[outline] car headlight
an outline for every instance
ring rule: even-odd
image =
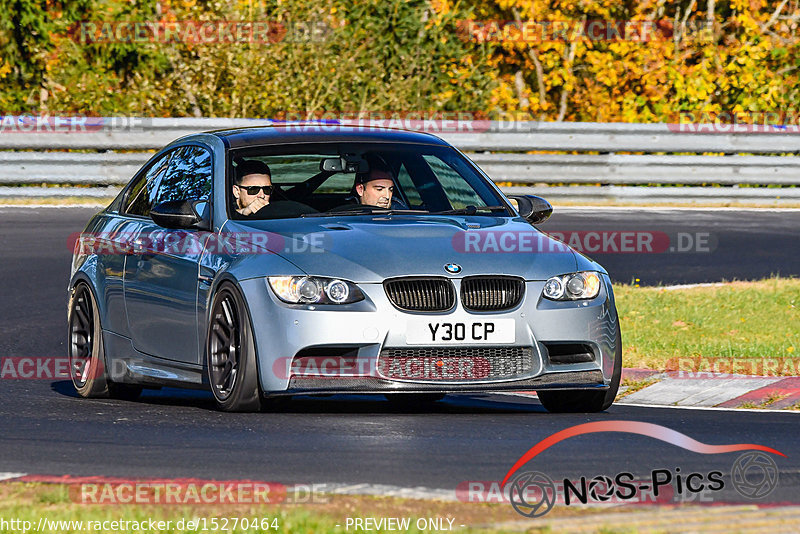
[[[546,281],[543,290],[543,296],[551,300],[570,300],[591,299],[596,297],[599,293],[601,283],[599,275],[594,272],[578,272],[570,274],[552,277]]]
[[[360,301],[365,298],[362,292],[355,284],[343,280],[309,276],[272,276],[267,278],[270,286],[279,299],[285,302],[295,304],[347,304]]]

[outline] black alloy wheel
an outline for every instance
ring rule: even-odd
[[[210,313],[206,348],[209,383],[219,408],[225,411],[258,411],[261,407],[261,395],[258,380],[255,349],[248,313],[242,299],[232,286],[225,284],[218,291],[214,297]]]
[[[127,400],[135,400],[141,393],[142,387],[130,384],[115,383],[110,380],[107,367],[97,304],[93,294],[87,284],[80,282],[74,287],[70,300],[68,323],[69,327],[68,340],[69,363],[70,375],[74,386],[79,395],[86,398],[105,398],[109,397]]]

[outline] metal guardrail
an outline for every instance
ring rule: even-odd
[[[525,184],[536,183],[606,184],[617,185],[644,184],[709,184],[730,185],[743,184],[788,185],[800,184],[800,156],[699,156],[520,154],[469,153],[470,157],[495,181]],[[92,153],[50,152],[0,152],[0,184],[19,183],[29,184],[34,183],[118,185],[126,184],[133,175],[152,155],[144,152],[120,153],[114,152]]]
[[[0,131],[0,150],[150,150],[159,149],[177,138],[194,133],[223,129],[273,125],[274,121],[258,119],[196,118],[148,118],[126,117],[107,117],[103,118],[80,118],[74,124],[69,122],[56,126],[54,121],[40,127],[33,126],[34,131],[26,132],[19,128]]]
[[[758,132],[727,132],[723,124],[710,126],[624,123],[569,123],[517,121],[444,121],[423,124],[425,131],[439,136],[465,151],[528,151],[533,150],[590,152],[659,152],[776,154],[800,151],[800,134],[794,130],[777,128]],[[119,117],[90,120],[83,127],[63,128],[64,132],[48,132],[46,127],[34,133],[0,130],[0,150],[45,150],[68,149],[111,150],[144,150],[160,148],[178,137],[202,131],[280,124],[285,123],[263,119],[194,118],[131,118]],[[334,125],[318,124],[318,129],[334,128]]]
[[[562,201],[587,203],[598,202],[618,202],[628,204],[691,203],[716,204],[730,204],[734,203],[778,205],[785,204],[800,204],[800,188],[760,188],[746,187],[742,188],[700,187],[636,187],[611,185],[603,187],[577,186],[500,187],[507,194],[529,194],[541,196],[553,202]]]
[[[152,154],[144,152],[120,153],[113,152],[95,153],[49,152],[29,152],[0,152],[0,184],[32,184],[36,183],[96,185],[121,185],[127,183]]]
[[[752,132],[710,133],[711,127],[656,124],[503,122],[473,121],[435,122],[425,124],[425,130],[438,135],[463,150],[496,181],[514,184],[603,184],[623,187],[605,188],[601,196],[640,198],[666,198],[664,189],[680,189],[681,198],[731,199],[796,198],[790,188],[772,189],[761,192],[756,188],[712,188],[707,194],[688,195],[690,188],[635,188],[639,193],[624,193],[624,185],[645,184],[678,185],[800,185],[800,156],[783,154],[800,152],[800,135],[793,131],[777,129]],[[126,182],[150,156],[150,151],[160,148],[178,137],[199,131],[276,124],[276,121],[253,119],[181,118],[99,118],[65,131],[53,132],[43,128],[36,132],[0,131],[0,185],[41,183],[73,185],[118,186],[90,193],[107,195]],[[32,187],[19,188],[1,187],[0,195],[36,196]],[[556,189],[544,189],[547,196],[575,196],[580,188],[572,187]],[[525,154],[533,150],[569,152],[553,154]],[[318,124],[310,128],[334,130],[334,124]],[[646,154],[617,154],[622,151]],[[702,155],[706,153],[723,153],[727,155]],[[80,150],[92,152],[70,152],[66,150]]]
[[[626,185],[637,184],[685,184],[689,185],[708,184],[728,185],[747,184],[772,185],[800,185],[800,157],[790,156],[693,156],[659,155],[584,155],[490,154],[470,154],[471,158],[495,180],[516,183],[560,183]]]
[[[688,203],[719,204],[741,203],[779,205],[788,203],[793,205],[800,204],[800,188],[731,188],[709,187],[637,187],[612,185],[603,187],[589,186],[522,186],[500,187],[507,194],[531,194],[544,197],[553,202],[565,201],[582,203],[615,202],[630,204]],[[0,187],[0,198],[23,197],[29,200],[72,197],[95,198],[99,204],[107,203],[109,198],[114,196],[122,189],[118,186],[80,188],[78,187]]]
[[[611,123],[493,122],[487,132],[461,133],[444,133],[442,137],[465,151],[523,151],[538,150],[547,151],[608,152],[682,153],[769,154],[797,152],[800,148],[800,137],[797,132],[776,128],[769,132],[747,133],[725,133],[725,129],[718,126],[695,128],[685,125],[682,129],[679,125],[657,124]]]

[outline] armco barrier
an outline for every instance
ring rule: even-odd
[[[714,127],[717,133],[710,133],[711,128],[696,128],[696,133],[678,125],[623,123],[513,122],[487,121],[473,126],[467,125],[455,132],[441,132],[440,136],[465,151],[494,151],[521,152],[533,150],[597,152],[675,152],[702,153],[707,152],[733,154],[741,153],[760,154],[790,153],[800,151],[800,133],[776,128],[770,132],[746,132],[726,133],[724,128]],[[192,118],[124,118],[103,118],[107,123],[103,130],[82,132],[78,134],[37,132],[34,136],[18,132],[0,132],[0,150],[44,150],[67,149],[116,150],[141,150],[156,149],[181,136],[202,131],[276,124],[278,122],[264,119]],[[429,132],[436,133],[435,127]]]
[[[613,186],[600,187],[586,186],[543,186],[509,186],[500,188],[507,194],[531,194],[541,196],[553,202],[563,201],[576,202],[620,202],[630,204],[687,203],[719,204],[724,203],[783,204],[783,203],[800,204],[800,188],[730,188],[708,187],[647,187]],[[56,197],[88,197],[97,198],[99,202],[104,203],[120,191],[121,186],[95,187],[84,188],[74,187],[0,187],[0,198],[19,197],[23,196],[30,199]]]
[[[649,202],[664,199],[715,201],[798,201],[793,188],[671,187],[648,188],[623,186],[647,184],[701,186],[705,185],[800,186],[800,157],[793,155],[800,151],[800,133],[787,130],[707,133],[711,128],[695,128],[700,132],[665,124],[493,122],[437,134],[468,154],[496,182],[535,185],[534,190],[550,197],[620,199]],[[38,131],[34,133],[0,131],[0,185],[37,184],[57,184],[79,186],[115,186],[105,189],[76,189],[85,196],[107,196],[124,184],[155,150],[184,135],[201,131],[276,124],[271,120],[200,118],[117,118],[95,119],[108,122],[105,128],[77,133]],[[23,187],[1,187],[0,196],[56,196],[75,193],[49,188]],[[609,187],[542,187],[563,184],[591,185],[601,184]],[[560,151],[553,154],[527,154],[531,151]],[[644,154],[621,154],[617,152],[639,152]]]
[[[470,157],[495,181],[526,184],[535,183],[607,184],[616,185],[647,184],[708,184],[731,185],[741,184],[776,185],[800,185],[800,156],[717,156],[600,155],[469,153]],[[120,153],[116,152],[98,153],[8,151],[0,153],[0,184],[33,183],[123,185],[152,155],[145,152]]]

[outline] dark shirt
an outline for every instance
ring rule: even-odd
[[[249,217],[251,219],[268,219],[291,218],[297,217],[303,214],[313,213],[317,213],[317,210],[305,204],[289,200],[284,201],[279,201],[271,202]]]

